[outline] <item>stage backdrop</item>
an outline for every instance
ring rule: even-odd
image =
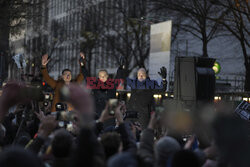
[[[167,68],[167,79],[169,82],[170,62],[170,55],[171,41],[171,37],[172,21],[165,21],[167,22],[163,22],[156,24],[151,25],[151,35],[150,48],[149,67],[149,77],[158,81],[158,83],[161,79],[161,78],[158,73],[158,72],[163,65]],[[168,84],[167,89],[168,91],[169,86]]]

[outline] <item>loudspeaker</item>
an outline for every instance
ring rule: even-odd
[[[5,57],[3,53],[0,53],[0,89],[2,86],[3,82],[5,79],[6,77],[7,79],[8,73],[8,68],[7,64],[8,66],[6,55]]]
[[[212,68],[215,61],[216,60],[211,58],[195,57],[176,57],[175,62],[175,70],[174,93],[174,99],[179,101],[213,101],[214,97],[215,89],[215,76],[214,72]]]

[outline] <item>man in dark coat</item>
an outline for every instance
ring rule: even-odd
[[[101,114],[101,113],[105,107],[106,104],[108,100],[112,98],[116,98],[116,90],[115,88],[111,89],[106,89],[102,87],[98,88],[100,89],[94,89],[92,90],[92,94],[94,97],[95,104],[95,108],[97,116],[98,119]],[[107,85],[107,81],[109,76],[107,71],[105,70],[100,70],[98,73],[98,80],[94,83],[97,84],[103,84],[105,86]]]
[[[128,103],[127,107],[129,111],[136,111],[138,115],[138,120],[144,130],[148,124],[150,116],[151,109],[154,103],[154,99],[153,96],[154,94],[158,94],[166,91],[167,85],[166,77],[167,75],[166,68],[162,67],[160,70],[159,74],[162,78],[162,82],[160,87],[156,81],[151,81],[147,76],[146,71],[144,68],[140,68],[137,72],[137,77],[135,80],[131,80],[127,79],[127,85],[131,87],[131,96],[128,102]]]
[[[95,103],[96,119],[98,119],[99,118],[107,103],[109,99],[116,98],[116,90],[117,88],[121,82],[120,76],[118,76],[122,73],[118,72],[122,69],[121,68],[120,66],[117,71],[117,73],[115,79],[110,79],[108,74],[107,70],[104,69],[99,71],[98,74],[98,78],[87,78],[87,88],[88,86],[91,90],[92,88],[92,94],[94,98]]]

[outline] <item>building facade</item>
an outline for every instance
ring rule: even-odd
[[[25,30],[24,49],[25,58],[28,63],[27,67],[25,70],[26,73],[35,76],[39,74],[41,58],[42,54],[48,53],[50,58],[48,69],[50,73],[55,79],[59,77],[63,69],[68,68],[72,70],[74,76],[79,72],[78,58],[79,60],[79,52],[81,51],[85,52],[88,62],[87,66],[90,72],[90,75],[95,76],[100,69],[107,69],[111,74],[115,73],[118,66],[119,57],[124,56],[118,52],[119,48],[115,49],[114,44],[119,45],[123,50],[123,41],[119,35],[126,33],[123,29],[123,19],[122,14],[134,13],[130,10],[136,10],[130,1],[121,0],[118,4],[121,9],[117,10],[115,8],[117,1],[113,0],[88,0],[84,1],[80,0],[34,0],[34,3],[41,3],[41,8],[31,9],[29,12],[33,14],[37,12],[42,14],[41,16],[27,21],[27,25]],[[125,9],[125,13],[121,13],[119,10],[122,10]],[[133,63],[133,57],[129,60]]]
[[[88,62],[87,66],[91,76],[96,76],[99,69],[107,69],[110,74],[115,74],[116,70],[119,65],[119,58],[124,57],[131,73],[133,76],[133,70],[140,66],[148,67],[148,63],[150,34],[150,25],[155,23],[176,18],[167,13],[165,17],[151,16],[148,13],[147,1],[141,0],[45,0],[32,0],[36,3],[41,3],[41,7],[29,10],[31,14],[38,13],[42,16],[27,20],[26,29],[25,27],[24,46],[23,52],[28,66],[25,69],[25,73],[34,76],[38,76],[40,71],[41,57],[43,54],[48,53],[50,58],[48,68],[50,75],[56,79],[60,76],[63,69],[68,68],[72,70],[73,75],[77,75],[79,68],[78,60],[80,51],[84,51]],[[244,79],[243,57],[238,48],[238,44],[232,42],[231,38],[228,37],[224,38],[217,38],[209,45],[208,52],[209,57],[216,58],[221,65],[221,71],[218,75],[219,79],[231,80],[232,84]],[[200,56],[202,53],[202,45],[201,41],[194,39],[190,34],[179,34],[171,45],[171,66],[168,70],[168,74],[173,82],[174,70],[174,60],[176,56]],[[18,73],[13,72],[13,67],[9,67],[9,77],[12,78]],[[232,68],[232,64],[237,67]]]

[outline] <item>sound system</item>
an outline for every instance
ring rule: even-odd
[[[174,98],[171,103],[176,104],[177,110],[182,110],[180,111],[186,110],[188,111],[196,109],[199,102],[201,104],[213,102],[214,98],[215,90],[215,74],[212,68],[216,59],[211,58],[197,57],[175,57],[175,69],[174,92]]]
[[[8,74],[7,75],[8,69],[6,68],[8,68],[7,64],[8,66],[7,60],[3,53],[0,53],[0,89],[2,86],[3,82],[7,76]]]
[[[212,68],[214,64],[215,60],[215,59],[210,58],[196,57],[176,57],[175,62],[175,68],[174,97],[175,99],[187,101],[191,100],[212,101],[213,101],[214,97],[215,89],[215,76],[214,72]]]

